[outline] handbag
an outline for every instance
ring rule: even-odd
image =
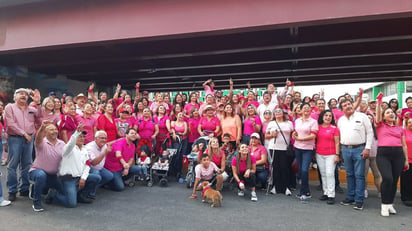
[[[286,153],[289,156],[293,157],[294,155],[294,151],[292,143],[291,143],[289,139],[289,142],[287,142],[287,141],[282,130],[276,120],[274,120],[276,123],[279,129],[284,140],[287,145],[288,143]]]

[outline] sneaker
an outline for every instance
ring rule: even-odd
[[[150,180],[150,176],[148,175],[147,174],[145,178],[147,182],[148,181]]]
[[[244,195],[244,191],[240,190],[238,192],[238,196],[243,197]]]
[[[276,193],[276,188],[274,186],[270,192],[272,194],[276,194],[277,192]]]
[[[290,196],[292,195],[291,191],[287,188],[285,192],[285,195]]]
[[[2,161],[1,164],[2,166],[6,166],[7,165],[7,161]]]
[[[9,193],[8,200],[12,202],[16,200],[16,193]]]
[[[28,194],[29,198],[29,199],[33,200],[34,188],[34,184],[30,184],[29,189],[29,196]]]
[[[367,197],[368,199],[368,192],[365,188],[364,195],[365,200]]]
[[[299,199],[302,201],[306,201],[311,198],[310,194],[309,196],[303,195],[301,195]]]
[[[40,201],[36,201],[38,202],[33,202],[33,203],[32,207],[35,212],[40,212],[44,211],[44,210],[43,206],[42,206]]]
[[[346,205],[344,206],[353,205],[355,204],[355,201],[353,200],[351,200],[347,198],[339,203],[342,205]]]
[[[328,197],[327,202],[327,204],[331,205],[335,204],[335,198],[331,197]]]
[[[4,200],[0,202],[0,207],[4,207],[10,205],[11,203],[12,202],[8,200]]]
[[[28,197],[29,195],[29,190],[25,191],[20,191],[19,195],[23,197]]]
[[[252,191],[251,194],[251,201],[255,201],[255,203],[258,199],[255,191]]]
[[[328,196],[326,195],[322,195],[319,199],[319,200],[324,201],[328,200]]]
[[[341,194],[345,192],[344,191],[338,184],[335,188],[335,190],[336,192]]]
[[[356,210],[363,210],[363,203],[361,202],[356,202],[355,206],[353,208]]]
[[[306,199],[308,199],[312,198],[311,194],[309,193],[304,194],[306,195],[302,195],[306,197]]]

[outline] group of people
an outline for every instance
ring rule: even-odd
[[[233,80],[229,80],[229,95],[223,95],[222,91],[215,90],[214,82],[210,79],[203,83],[204,92],[176,94],[172,100],[169,93],[156,92],[152,103],[147,91],[140,92],[140,83],[136,83],[134,101],[130,92],[117,85],[113,97],[109,98],[106,92],[95,93],[93,84],[88,87],[88,97],[82,93],[73,98],[64,95],[59,99],[53,91],[41,102],[40,91],[21,88],[15,91],[13,104],[0,101],[0,125],[3,131],[1,139],[8,141],[7,176],[8,200],[4,199],[0,190],[0,206],[5,206],[16,200],[16,195],[32,197],[34,211],[43,211],[42,194],[46,194],[45,203],[59,203],[67,207],[75,207],[77,202],[90,203],[96,198],[97,189],[102,187],[116,191],[123,191],[127,178],[147,179],[147,168],[156,161],[150,159],[153,153],[158,156],[158,164],[168,162],[164,143],[179,150],[173,164],[173,175],[182,176],[182,158],[194,150],[199,154],[199,165],[195,167],[196,180],[191,198],[195,198],[198,183],[203,180],[215,181],[217,190],[221,190],[224,181],[231,177],[238,184],[238,196],[244,196],[246,187],[251,189],[251,201],[257,201],[256,187],[269,188],[272,193],[291,195],[299,181],[301,190],[296,195],[303,200],[311,198],[308,169],[312,162],[316,161],[323,194],[320,199],[335,204],[335,191],[341,191],[338,180],[338,165],[344,161],[348,185],[346,199],[340,203],[347,206],[353,204],[355,209],[361,210],[367,193],[365,181],[370,166],[375,177],[375,183],[382,196],[381,216],[396,212],[393,206],[399,176],[401,179],[401,199],[407,205],[412,205],[412,187],[407,183],[412,177],[409,165],[412,160],[412,146],[412,121],[408,119],[412,108],[412,97],[406,100],[407,108],[398,110],[395,99],[385,105],[380,94],[375,101],[365,101],[361,91],[355,100],[348,94],[329,100],[327,104],[322,93],[302,98],[300,92],[294,91],[294,84],[288,80],[282,91],[277,92],[273,84],[269,84],[259,100],[249,82],[247,92],[234,93]],[[207,149],[201,148],[196,139],[206,136],[210,138]],[[21,179],[17,179],[17,169],[20,164]],[[229,156],[234,156],[227,165]]]

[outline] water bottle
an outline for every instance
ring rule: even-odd
[[[1,142],[2,140],[1,144],[3,144],[7,143],[6,135],[6,131],[5,131],[4,127],[2,127],[1,136]],[[1,148],[3,148],[2,146]]]

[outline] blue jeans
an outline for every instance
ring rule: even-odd
[[[29,170],[31,166],[32,162],[33,142],[33,135],[32,140],[29,144],[24,137],[9,136],[8,143],[9,150],[8,161],[8,168],[7,185],[9,194],[13,194],[17,193],[18,189],[17,167],[20,165],[20,171],[21,181],[19,187],[19,192],[24,192],[29,190]]]
[[[250,135],[243,134],[242,136],[241,143],[249,145],[250,143],[250,139],[251,139]]]
[[[108,183],[109,188],[114,191],[123,191],[125,187],[124,182],[124,180],[129,179],[127,178],[133,177],[138,174],[138,170],[137,166],[133,165],[132,165],[129,170],[129,172],[127,176],[122,176],[122,174],[123,170],[114,172],[111,173],[113,173],[113,177],[112,181]]]
[[[309,183],[308,169],[312,160],[313,152],[314,154],[313,150],[305,150],[297,148],[295,148],[295,154],[299,170],[298,174],[301,181],[300,195],[305,195],[310,194]]]
[[[365,169],[365,160],[362,158],[361,153],[365,147],[363,146],[356,148],[349,148],[342,146],[342,151],[344,163],[347,175],[347,199],[353,200],[356,202],[363,202],[364,198],[365,182],[365,175],[364,177]]]
[[[146,164],[145,166],[141,165],[142,166],[138,165],[137,167],[138,175],[142,175],[146,176],[148,171],[148,167]]]
[[[57,192],[55,196],[55,199],[60,203],[64,205],[65,207],[72,208],[76,207],[77,203],[77,196],[80,195],[86,196],[95,189],[101,178],[99,175],[95,174],[89,174],[84,188],[80,190],[78,190],[78,183],[80,179],[80,177],[74,177],[76,178],[62,180],[63,193],[61,192]]]
[[[2,160],[3,148],[4,148],[2,142],[2,138],[0,138],[0,164]]]
[[[3,195],[2,187],[1,178],[1,172],[0,174],[0,202],[2,202],[4,200]]]
[[[266,169],[262,171],[257,171],[256,174],[256,181],[257,185],[259,182],[262,188],[266,188],[267,182],[267,180],[269,173],[268,169]]]
[[[104,168],[103,168],[100,170],[93,168],[91,168],[90,173],[95,174],[100,176],[101,178],[100,182],[96,185],[96,187],[92,192],[91,190],[90,195],[96,195],[96,190],[104,185],[108,184],[113,178],[113,173],[108,170]]]
[[[49,188],[53,188],[57,190],[58,191],[62,191],[62,186],[60,181],[58,180],[57,175],[50,175],[48,174],[44,171],[40,169],[36,169],[29,172],[29,176],[30,180],[34,182],[33,201],[34,202],[41,201],[41,195],[46,187]]]

